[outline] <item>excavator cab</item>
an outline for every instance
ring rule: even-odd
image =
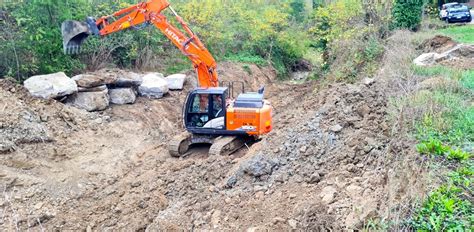
[[[225,119],[226,117],[226,107],[228,100],[229,92],[227,88],[221,87],[214,88],[200,88],[196,89],[189,94],[186,102],[184,114],[185,124],[188,131],[198,134],[222,134],[226,129]]]

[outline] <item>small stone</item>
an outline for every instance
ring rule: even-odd
[[[141,186],[142,183],[139,181],[135,182],[134,181],[131,185],[132,188],[135,188]]]
[[[337,190],[333,187],[332,186],[328,186],[324,188],[323,189],[320,194],[321,199],[322,197],[322,202],[326,204],[329,204],[333,202],[335,197],[335,194]]]
[[[354,198],[360,197],[362,195],[363,189],[363,188],[357,185],[353,184],[352,184],[347,187],[346,188],[346,192],[347,190],[348,194]]]
[[[289,221],[288,219],[288,224],[292,229],[296,230],[297,228],[298,222],[296,220],[292,219],[291,219]]]
[[[41,209],[44,203],[42,202],[38,202],[38,203],[34,205],[34,208],[37,210]]]
[[[286,222],[286,220],[280,217],[275,217],[275,219],[274,217],[272,221],[273,223],[274,224],[282,223]]]
[[[321,178],[320,174],[317,172],[316,172],[311,175],[309,183],[313,184],[318,183],[320,182]]]
[[[289,198],[292,199],[296,198],[297,196],[297,195],[292,193],[292,194],[289,195]]]
[[[341,125],[337,124],[337,125],[332,126],[328,129],[331,129],[329,130],[336,133],[342,131],[343,127]]]
[[[255,196],[258,200],[259,199],[263,199],[264,197],[264,192],[262,191],[258,192],[255,194]]]
[[[373,78],[364,78],[363,82],[365,84],[363,85],[369,86],[373,84],[374,82],[375,84],[375,79]]]
[[[231,204],[232,201],[231,198],[227,198],[223,201],[227,204]]]
[[[216,192],[216,190],[217,190],[215,186],[211,186],[208,188],[209,192]]]
[[[301,153],[305,153],[307,150],[308,149],[307,146],[302,146],[299,150]]]
[[[265,191],[268,189],[267,187],[258,185],[256,186],[254,186],[254,192]]]

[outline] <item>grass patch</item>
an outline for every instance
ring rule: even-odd
[[[421,114],[415,118],[414,127],[415,136],[420,142],[416,148],[419,153],[433,157],[451,171],[448,175],[441,177],[443,184],[438,188],[432,191],[424,201],[416,208],[409,222],[414,231],[471,231],[474,225],[474,212],[472,202],[472,185],[474,170],[472,155],[472,147],[474,139],[474,108],[472,101],[474,94],[474,70],[457,70],[442,66],[426,67],[418,67],[412,66],[415,75],[419,77],[439,77],[452,80],[457,87],[447,86],[440,86],[435,89],[418,91],[415,95],[409,98],[405,103]]]
[[[447,28],[438,31],[445,35],[449,36],[455,40],[462,43],[467,43],[474,44],[474,25],[466,25],[464,26],[451,26]]]
[[[464,195],[465,191],[462,187],[458,187],[450,177],[448,183],[433,191],[421,206],[415,213],[412,220],[410,222],[411,226],[417,231],[471,231],[472,227],[474,224],[474,212],[472,203]],[[465,176],[461,173],[457,173],[458,176],[463,175],[463,178],[472,178],[472,172],[471,172],[469,176]]]
[[[474,91],[474,70],[467,70],[469,71],[464,71],[461,75],[461,82],[462,86],[472,91]]]
[[[457,70],[442,66],[424,67],[412,66],[415,75],[423,77],[439,77],[452,80],[455,85],[451,84],[439,87],[434,90],[419,91],[409,99],[407,104],[419,109],[422,113],[414,123],[415,137],[421,141],[426,141],[432,138],[454,145],[460,145],[474,142],[474,107],[470,100],[474,95],[474,70]]]
[[[461,79],[462,76],[469,71],[466,71],[454,69],[444,66],[439,65],[427,67],[417,66],[414,65],[413,68],[414,74],[419,76],[428,77],[440,76],[451,79],[457,80]]]
[[[415,128],[415,137],[421,141],[425,141],[434,138],[453,145],[461,145],[474,141],[474,107],[468,103],[465,93],[456,93],[440,90],[434,91],[425,91],[419,92],[413,101],[413,106],[421,108],[423,112],[421,116],[414,124]]]

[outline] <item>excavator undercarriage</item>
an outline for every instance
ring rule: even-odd
[[[209,151],[209,155],[224,155],[222,156],[230,155],[242,147],[247,143],[249,143],[255,140],[252,136],[219,136],[207,135],[193,134],[186,132],[176,136],[172,138],[168,145],[168,149],[170,153],[173,157],[183,157],[188,155],[188,152],[191,146],[195,144],[211,144]]]

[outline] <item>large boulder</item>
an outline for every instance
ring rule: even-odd
[[[104,91],[92,92],[80,92],[70,96],[67,100],[67,104],[82,109],[86,110],[90,112],[95,111],[105,110],[109,105],[109,97],[108,92],[109,91],[105,90]]]
[[[26,87],[32,96],[48,99],[55,98],[66,96],[77,92],[78,90],[77,86],[75,81],[66,76],[62,71],[58,73],[51,74],[45,75],[40,75],[31,77],[24,82],[25,89]]]
[[[114,83],[117,79],[117,76],[113,75],[107,75],[87,74],[79,74],[81,75],[74,76],[72,79],[76,82],[78,86],[85,88],[91,88],[95,87]]]
[[[114,88],[131,87],[137,87],[141,85],[142,83],[142,75],[137,73],[125,71],[123,71],[119,73],[116,81],[110,85],[108,85]]]
[[[415,65],[422,66],[426,66],[431,65],[435,63],[435,59],[438,54],[439,53],[425,53],[421,55],[418,57],[413,61]]]
[[[139,86],[138,90],[140,95],[146,97],[159,99],[157,98],[162,98],[164,94],[168,93],[169,89],[168,87],[168,83],[164,78],[162,74],[158,73],[151,73],[146,75],[142,78],[143,80],[142,84]]]
[[[463,44],[459,44],[453,48],[443,53],[452,57],[464,58],[468,58],[470,59],[474,58],[474,47],[473,45]]]
[[[122,105],[127,104],[133,104],[136,100],[136,91],[132,88],[117,88],[115,89],[109,89],[109,98],[111,103],[114,104]]]
[[[186,79],[186,75],[184,74],[176,74],[168,76],[167,75],[166,79],[168,83],[168,86],[170,90],[182,90]]]

